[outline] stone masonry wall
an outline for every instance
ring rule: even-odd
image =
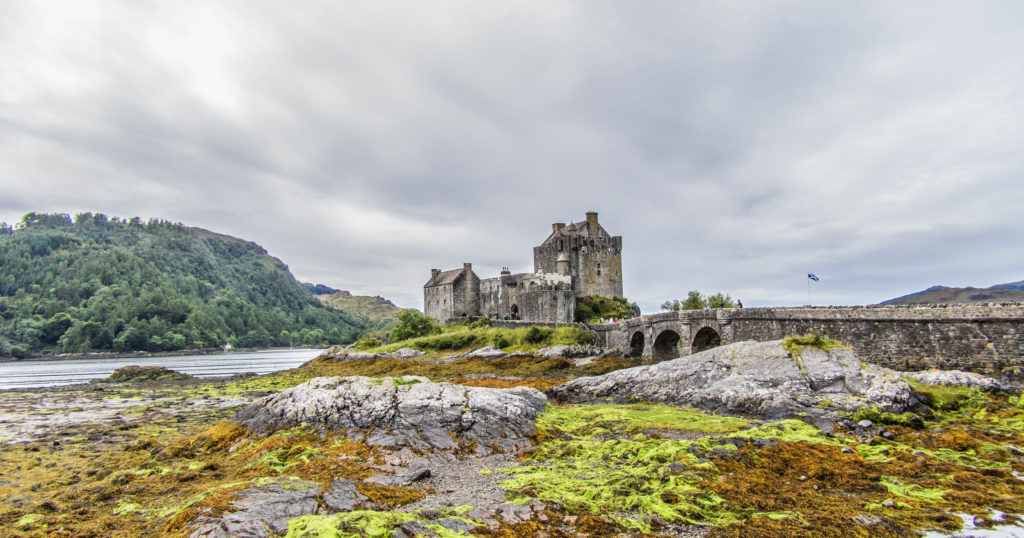
[[[850,346],[863,360],[900,370],[920,370],[934,368],[967,370],[983,373],[997,373],[1010,366],[1024,367],[1024,304],[990,304],[983,305],[888,306],[800,308],[757,308],[670,312],[640,318],[613,325],[591,327],[601,345],[625,351],[630,350],[630,337],[639,332],[645,335],[645,356],[650,356],[650,347],[661,332],[671,330],[688,340],[681,342],[681,353],[685,354],[700,329],[707,327],[720,335],[723,344],[746,340],[765,341],[816,332]]]
[[[919,370],[933,368],[967,370],[986,373],[996,373],[1008,366],[1024,366],[1024,305],[951,305],[924,307],[889,307],[791,308],[780,309],[758,308],[732,310],[720,319],[728,319],[728,342],[747,340],[765,341],[792,335],[816,332],[849,345],[863,360],[900,370]]]
[[[451,314],[451,319],[460,319],[466,317],[475,317],[480,315],[480,288],[479,284],[480,280],[473,272],[467,271],[460,279],[456,281],[453,287],[453,306]]]
[[[570,322],[574,319],[575,299],[570,277],[556,274],[515,274],[480,280],[480,315],[490,317],[496,314],[499,320],[511,314],[514,305],[521,319],[544,322]]]
[[[557,259],[563,252],[568,256],[570,273],[575,279],[575,290],[579,296],[596,295],[607,297],[623,296],[621,259],[622,237],[599,237],[572,236],[560,238],[548,245],[542,245],[534,248],[535,271],[545,273],[557,273]]]
[[[453,317],[454,296],[451,284],[439,286],[425,287],[425,293],[424,306],[425,314],[432,317],[439,323],[444,323]]]

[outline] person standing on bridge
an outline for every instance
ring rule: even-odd
[[[738,299],[737,300],[737,308],[743,309],[742,301]]]

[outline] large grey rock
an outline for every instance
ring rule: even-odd
[[[343,512],[351,511],[364,506],[368,503],[368,498],[357,491],[356,482],[349,479],[336,479],[331,484],[327,491],[323,495],[323,503],[328,513]]]
[[[558,345],[539,349],[537,354],[545,358],[580,358],[587,357],[600,356],[606,351],[599,347],[593,346],[567,345]]]
[[[954,370],[931,370],[927,371],[906,373],[904,375],[925,384],[938,385],[975,387],[984,390],[1004,390],[1005,386],[997,380],[977,373]]]
[[[275,483],[241,491],[230,505],[232,510],[215,519],[204,517],[196,519],[190,538],[215,538],[228,537],[267,538],[286,533],[289,519],[314,513],[317,508],[320,488],[317,484],[309,482],[296,482],[284,485]]]
[[[389,355],[394,358],[407,359],[421,357],[428,353],[418,350],[412,349],[413,348],[404,347],[390,353]]]
[[[347,361],[370,360],[387,359],[394,358],[390,355],[385,353],[376,353],[356,351],[352,345],[344,347],[334,346],[323,352],[317,359],[331,361],[337,361],[342,362]]]
[[[875,405],[886,411],[900,412],[917,403],[907,382],[895,371],[862,363],[847,349],[834,349],[827,352],[813,348],[804,348],[799,357],[790,356],[779,341],[767,342],[741,342],[715,348],[666,362],[616,371],[601,376],[580,378],[548,390],[548,395],[557,400],[582,403],[612,401],[651,401],[690,406],[721,413],[770,418],[793,416],[797,413],[825,416],[838,411],[851,412],[863,405]]]
[[[475,358],[486,359],[496,359],[508,357],[508,354],[504,352],[500,349],[494,346],[486,346],[488,347],[481,348],[467,352],[461,357],[469,359]]]
[[[452,449],[459,447],[454,439],[475,442],[478,454],[489,454],[495,446],[507,451],[529,446],[528,435],[533,432],[536,417],[545,407],[546,399],[543,393],[531,388],[494,389],[433,382],[421,377],[407,376],[402,378],[371,379],[364,377],[321,377],[258,400],[236,414],[235,421],[259,433],[305,424],[318,428],[344,431],[356,438],[364,438],[368,443],[393,448],[402,447]]]

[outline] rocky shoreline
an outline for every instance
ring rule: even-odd
[[[427,358],[413,349],[370,355],[334,348],[300,368],[278,374],[215,380],[181,378],[139,368],[102,382],[68,389],[0,392],[0,438],[7,456],[0,464],[0,523],[10,535],[332,536],[509,535],[748,536],[853,534],[903,536],[926,530],[948,533],[964,527],[964,512],[981,528],[1015,524],[1024,507],[1024,418],[1018,390],[1004,381],[961,372],[900,373],[863,364],[844,348],[746,342],[646,366],[585,346],[566,346],[525,353],[483,348]]]

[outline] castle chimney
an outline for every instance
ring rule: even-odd
[[[509,276],[511,275],[510,271],[508,267],[503,267],[500,273],[501,276]]]
[[[431,269],[432,278],[435,278],[440,274],[441,270],[439,269]]]
[[[471,273],[472,269],[472,264],[470,263],[464,263],[464,273],[467,275]]]
[[[553,223],[552,227],[553,229],[553,233],[556,233],[561,230],[565,227],[565,223]]]
[[[598,234],[599,225],[598,224],[598,212],[587,212],[586,217],[588,224],[588,231],[590,237],[596,237]]]

